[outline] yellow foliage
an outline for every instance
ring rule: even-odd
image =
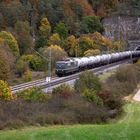
[[[4,43],[4,39],[0,38],[0,45],[3,45]]]
[[[115,50],[122,51],[123,51],[124,47],[123,49],[123,45],[122,41],[114,41],[113,44],[113,50],[117,51]]]
[[[51,46],[44,48],[44,55],[45,53],[48,58],[49,58],[49,54],[51,50],[52,59],[59,60],[60,60],[67,57],[67,53],[59,46],[57,45],[51,45]]]
[[[68,37],[65,41],[65,45],[64,46],[65,50],[69,53],[70,56],[77,56],[78,50],[78,41],[74,35],[72,35]]]
[[[84,52],[84,56],[90,56],[99,55],[101,53],[99,49],[94,49],[96,50],[90,49]]]
[[[140,65],[140,59],[139,59],[136,64]]]
[[[14,98],[11,90],[7,83],[2,80],[0,80],[0,99],[10,101],[8,100],[13,100]]]
[[[28,70],[24,73],[24,77],[23,77],[26,82],[33,80],[32,79],[32,72],[29,70]]]
[[[107,38],[101,35],[100,33],[96,32],[93,34],[92,33],[92,37],[94,44],[95,47],[93,48],[96,48],[101,49],[103,46],[108,48],[112,48],[112,46],[113,46],[111,41]]]
[[[19,47],[17,41],[13,35],[9,32],[3,31],[1,31],[0,34],[0,38],[3,39],[6,44],[8,44],[8,45],[12,51],[15,56],[18,57],[19,55]],[[1,41],[2,41],[2,40],[1,39]]]
[[[41,24],[39,28],[40,32],[41,35],[47,37],[50,35],[51,31],[51,26],[47,18],[43,18],[41,21]]]
[[[49,39],[48,44],[51,45],[61,45],[61,41],[60,37],[58,33],[54,33]]]
[[[51,59],[52,67],[56,66],[55,65],[55,62],[61,60],[65,59],[67,56],[67,54],[60,46],[56,45],[50,45],[52,46],[42,48],[41,52],[45,58],[46,57],[48,60],[49,62],[50,58],[50,51],[51,53]]]

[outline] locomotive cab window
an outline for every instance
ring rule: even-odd
[[[67,64],[62,62],[58,62],[57,64],[56,62],[56,69],[64,69],[65,68]]]

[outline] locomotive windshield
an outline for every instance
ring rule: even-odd
[[[56,64],[56,69],[65,69],[67,65],[68,64],[63,62],[59,62],[57,63]]]

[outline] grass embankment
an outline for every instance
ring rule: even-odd
[[[127,113],[126,113],[124,117],[118,121],[118,122],[105,125],[82,125],[66,126],[46,127],[48,128],[43,127],[39,128],[31,128],[19,130],[7,131],[1,131],[0,134],[0,140],[119,140],[117,139],[124,140],[139,140],[140,136],[140,104],[138,103],[130,103],[126,105],[125,104],[125,109]]]

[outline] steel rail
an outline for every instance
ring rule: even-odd
[[[51,82],[47,83],[45,80],[45,79],[38,80],[26,83],[25,83],[11,87],[12,92],[15,93],[19,91],[20,91],[30,88],[35,87],[39,87],[43,89],[45,88],[49,88],[63,83],[73,80],[77,79],[79,76],[83,71],[82,72],[76,73],[75,74],[64,77],[58,78],[53,78]],[[129,60],[124,60],[122,61],[121,61],[105,65],[92,69],[88,70],[89,71],[93,71],[91,72],[97,73],[101,71],[105,71],[103,70],[113,67],[117,65],[119,65],[129,62]]]

